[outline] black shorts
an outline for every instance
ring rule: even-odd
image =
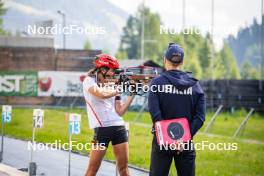
[[[111,141],[113,146],[114,145],[120,144],[126,142],[128,142],[128,132],[125,128],[125,126],[111,126],[109,127],[98,127],[94,129],[94,143],[104,145],[102,146],[108,147],[108,146]]]

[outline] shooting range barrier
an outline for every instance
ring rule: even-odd
[[[46,106],[69,107],[85,107],[86,104],[83,98],[82,89],[82,81],[86,72],[55,71],[32,71],[30,72],[0,72],[0,103],[3,104],[30,106],[37,105]],[[229,110],[234,111],[235,109],[246,108],[244,109],[254,108],[256,112],[264,113],[264,89],[259,89],[259,83],[262,82],[264,86],[264,81],[252,80],[218,80],[210,81],[212,80],[202,81],[200,83],[205,93],[206,97],[207,109],[215,110],[219,105],[223,105],[223,110]],[[148,94],[144,94],[142,97],[136,96],[135,101],[129,109],[142,112],[147,110],[147,106],[145,98]],[[23,86],[15,86],[17,85],[25,85]],[[140,119],[140,116],[136,117]],[[140,99],[144,99],[142,100],[138,101]]]
[[[264,87],[260,88],[260,81],[264,86],[264,81],[254,80],[205,80],[201,80],[200,83],[206,95],[207,109],[211,109],[218,108],[220,104],[223,105],[223,110],[231,110],[243,108],[247,109],[254,108],[256,112],[264,113]]]

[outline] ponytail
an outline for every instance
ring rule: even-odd
[[[98,69],[97,68],[93,68],[89,70],[87,74],[87,76],[93,77],[94,75],[95,77],[95,74]]]

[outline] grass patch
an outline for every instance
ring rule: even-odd
[[[197,158],[196,163],[197,167],[196,171],[197,175],[219,175],[223,176],[236,175],[242,176],[263,175],[264,171],[263,165],[264,151],[264,138],[263,134],[264,130],[264,118],[257,114],[254,114],[249,120],[245,128],[242,132],[238,139],[234,141],[231,137],[239,126],[243,119],[246,115],[246,111],[241,110],[231,114],[226,112],[219,115],[209,132],[212,133],[222,135],[218,137],[213,137],[200,133],[196,135],[195,140],[196,143],[207,141],[214,143],[224,142],[225,143],[230,143],[237,142],[238,146],[238,150],[234,151],[211,151],[208,149],[196,151],[197,153]],[[130,122],[129,163],[143,168],[148,169],[150,160],[150,151],[152,138],[151,129],[151,119],[148,113],[144,113],[141,118],[138,119],[136,123],[133,123],[138,114],[137,112],[129,112],[123,117],[126,121]],[[66,109],[49,109],[45,109],[45,113],[44,128],[36,130],[36,141],[41,142],[53,142],[60,139],[63,143],[68,141],[68,124],[65,118]],[[30,141],[32,133],[32,116],[33,110],[24,108],[13,108],[12,122],[9,124],[5,124],[5,131],[9,137],[10,136]],[[88,128],[86,109],[67,109],[68,111],[82,114],[81,135],[73,135],[73,140],[75,140],[83,143],[90,142],[93,136],[93,131]],[[245,139],[257,140],[263,144],[247,143],[243,142],[240,138]],[[106,155],[106,159],[114,160],[114,156],[110,147]],[[208,123],[213,114],[209,112],[204,126]],[[172,166],[170,175],[175,175],[176,171]],[[78,152],[85,153],[90,153],[84,150]],[[76,151],[76,148],[72,149]]]

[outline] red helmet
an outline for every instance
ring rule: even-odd
[[[112,69],[117,69],[119,68],[119,64],[116,58],[113,57],[106,54],[100,54],[96,56],[95,60],[95,64],[96,68],[106,67]]]

